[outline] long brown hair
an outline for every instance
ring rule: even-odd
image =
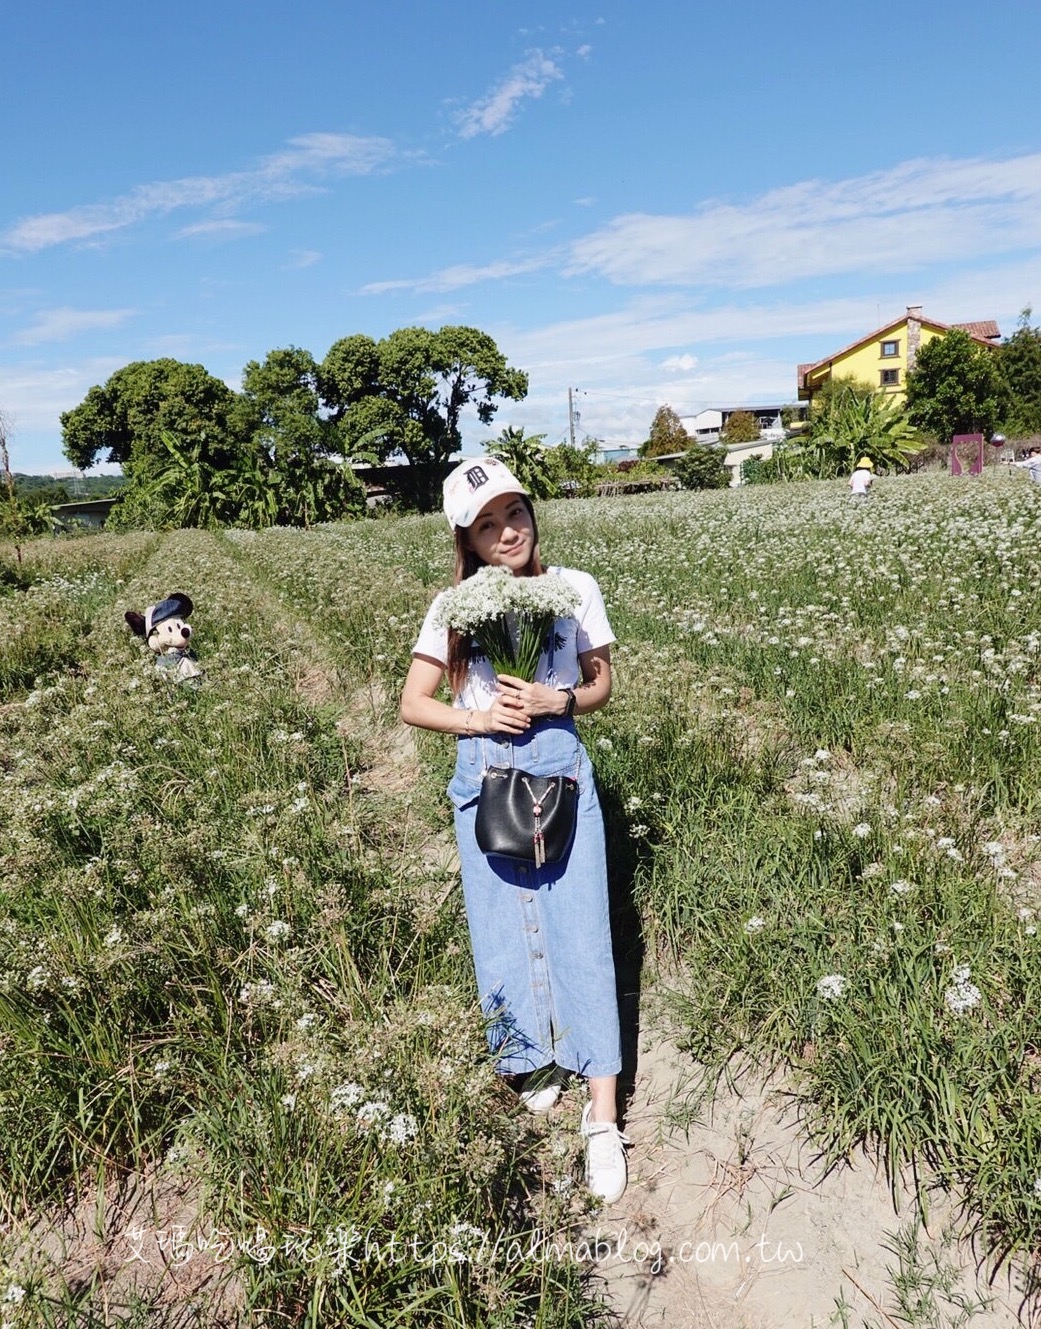
[[[447,673],[450,689],[455,697],[463,688],[472,653],[473,637],[449,627]],[[454,532],[455,556],[453,585],[457,585],[474,574],[485,564],[471,548],[468,537],[468,528],[455,527]],[[532,502],[527,495],[519,495],[527,510],[532,523],[533,535],[533,545],[531,559],[520,575],[531,576],[542,575],[545,570],[541,560],[537,520]]]

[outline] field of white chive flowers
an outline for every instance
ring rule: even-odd
[[[447,740],[401,741],[395,705],[421,618],[450,569],[448,529],[434,516],[296,530],[91,537],[0,552],[0,1324],[27,1325],[579,1326],[608,1321],[567,1239],[590,1220],[578,1178],[577,1108],[548,1123],[524,1115],[487,1064],[450,849]],[[736,1062],[785,1071],[818,1142],[836,1158],[866,1144],[896,1180],[960,1193],[982,1248],[1034,1265],[1041,1248],[1041,742],[1041,491],[1008,475],[975,481],[932,475],[880,480],[867,504],[852,505],[838,482],[543,505],[542,554],[598,576],[618,640],[612,705],[580,723],[597,768],[607,818],[623,996],[654,970],[692,1064],[708,1083]],[[176,589],[191,594],[203,687],[168,686],[122,619]],[[106,1237],[109,1258],[74,1276],[53,1235],[78,1204],[116,1212],[131,1183],[158,1197],[149,1217]]]

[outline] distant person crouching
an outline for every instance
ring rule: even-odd
[[[874,478],[874,466],[871,459],[865,456],[860,458],[848,481],[851,500],[868,499],[870,487]]]

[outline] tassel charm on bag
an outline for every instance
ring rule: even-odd
[[[525,777],[523,782],[533,802],[534,827],[533,832],[533,858],[536,868],[543,866],[546,860],[544,836],[541,827],[542,804],[540,800],[532,791],[528,781]],[[543,797],[547,796],[553,792],[556,787],[555,782],[549,785]]]

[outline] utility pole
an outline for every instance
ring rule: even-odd
[[[574,391],[570,386],[568,389],[568,418],[569,440],[572,448],[576,447],[575,438],[576,421],[578,417],[574,407],[573,395]]]

